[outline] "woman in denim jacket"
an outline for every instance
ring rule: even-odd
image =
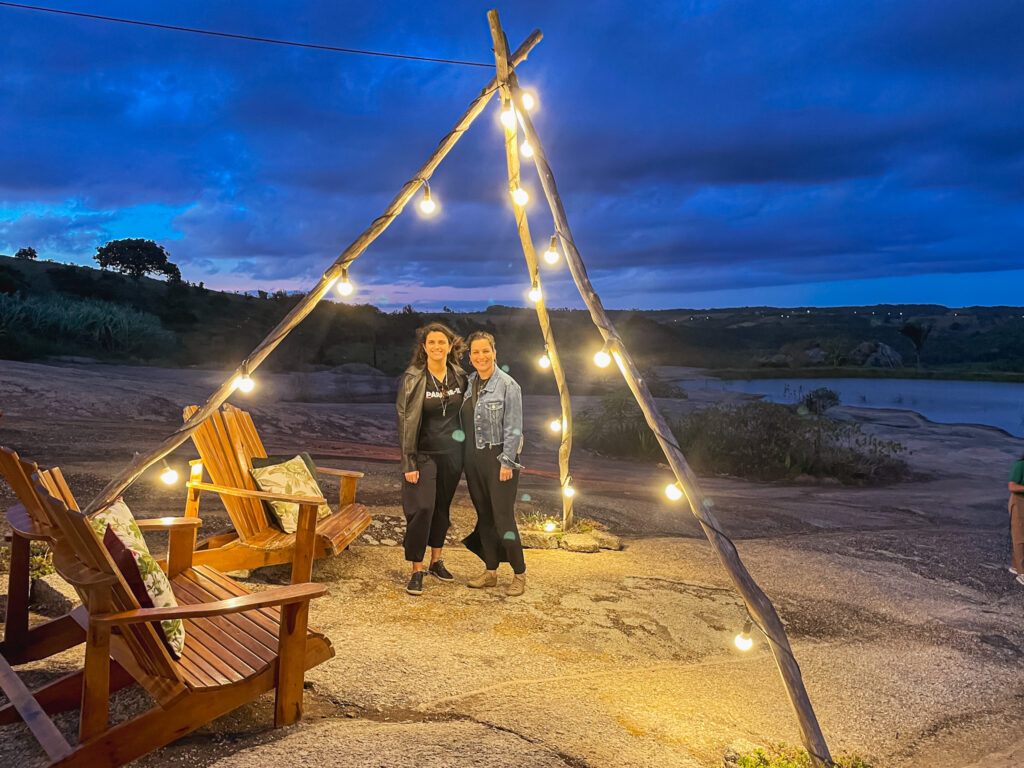
[[[509,562],[515,574],[506,592],[511,596],[522,595],[525,589],[525,565],[522,546],[514,515],[520,465],[517,460],[523,444],[521,388],[514,379],[495,365],[494,338],[489,333],[477,331],[468,337],[471,364],[476,370],[469,376],[461,410],[463,427],[466,432],[464,467],[469,492],[478,516],[476,528],[462,543],[484,561],[485,572],[467,583],[472,588],[494,587],[497,583],[497,569],[500,562]]]

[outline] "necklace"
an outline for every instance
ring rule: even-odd
[[[442,418],[446,417],[446,409],[449,398],[447,381],[448,377],[447,366],[446,368],[443,381],[439,381],[435,375],[428,369],[428,373],[440,391],[441,395],[440,397],[442,406]]]

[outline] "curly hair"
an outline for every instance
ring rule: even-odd
[[[410,365],[423,368],[427,363],[425,344],[427,337],[430,333],[437,332],[444,334],[448,340],[451,346],[447,359],[448,364],[461,368],[460,361],[466,349],[466,344],[462,337],[457,334],[447,326],[438,322],[433,322],[417,329],[412,359]]]

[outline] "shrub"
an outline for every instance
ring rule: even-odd
[[[166,347],[174,345],[174,336],[165,330],[155,316],[109,302],[95,299],[71,299],[58,295],[44,297],[0,296],[0,326],[13,336],[20,333],[45,337],[91,352],[104,352],[116,354],[160,354]]]
[[[826,387],[822,387],[812,391],[800,399],[798,406],[806,410],[805,411],[819,416],[824,414],[829,408],[840,405],[840,400],[838,394],[834,391]]]
[[[708,474],[723,474],[758,480],[777,480],[807,474],[822,477],[835,477],[846,483],[878,483],[898,480],[906,475],[907,465],[899,456],[905,449],[897,442],[883,441],[863,431],[860,424],[833,421],[823,416],[802,415],[796,407],[758,401],[733,408],[712,407],[686,415],[678,423],[670,425],[681,449],[696,471]],[[581,446],[607,455],[650,459],[662,456],[660,449],[639,408],[628,393],[612,393],[601,400],[599,410],[580,413],[575,420],[575,437]]]

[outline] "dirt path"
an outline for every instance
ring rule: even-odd
[[[462,586],[479,567],[471,554],[456,546],[446,557],[459,580],[454,587],[431,582],[420,600],[406,596],[400,547],[362,544],[317,566],[314,577],[330,586],[330,596],[316,603],[310,622],[331,637],[338,656],[310,673],[306,720],[294,729],[270,729],[272,700],[266,698],[143,760],[138,765],[236,766],[331,765],[719,766],[727,747],[798,740],[793,719],[764,643],[745,656],[730,647],[744,612],[688,511],[661,496],[666,471],[653,466],[576,456],[580,511],[628,537],[625,551],[586,554],[528,551],[529,589],[520,601]],[[1024,723],[1024,680],[1018,671],[1024,652],[1024,593],[1005,573],[1005,472],[1020,443],[992,429],[934,425],[910,414],[847,409],[873,432],[907,444],[920,481],[873,489],[750,483],[718,477],[702,481],[749,569],[775,603],[787,627],[810,694],[833,752],[859,752],[879,766],[1018,766],[1022,748],[1015,738]],[[177,422],[180,406],[199,399],[212,376],[204,372],[57,368],[0,362],[0,441],[46,464],[61,464],[80,500],[89,498],[137,451],[157,443]],[[391,405],[273,403],[264,398],[250,404],[267,443],[281,451],[311,446],[318,459],[367,471],[359,493],[380,521],[398,520],[396,467],[387,461],[394,431]],[[125,495],[143,517],[180,512],[182,490],[165,488],[147,475]],[[541,427],[553,400],[527,398],[528,466],[543,471],[555,462]],[[28,768],[40,764],[22,726],[0,727],[0,761]],[[557,512],[559,499],[549,477],[525,475],[520,488],[539,511]],[[29,667],[24,676],[36,682],[77,665],[81,651]],[[456,499],[454,539],[472,526],[473,512],[463,488]],[[215,532],[229,525],[216,505],[203,509],[204,531]],[[115,715],[123,718],[143,704],[130,691],[115,701]],[[271,570],[250,580],[255,589],[280,576]],[[175,454],[179,465],[193,453],[186,445]],[[76,721],[65,717],[61,726],[73,734]],[[11,502],[3,487],[0,506]]]

